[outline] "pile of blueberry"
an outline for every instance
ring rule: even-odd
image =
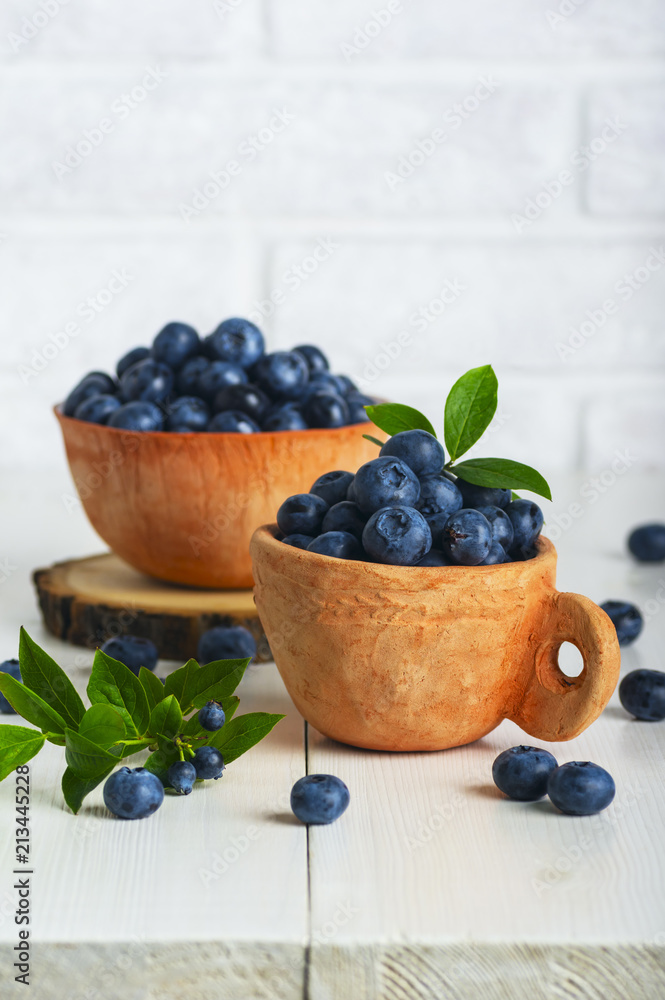
[[[327,357],[314,345],[302,345],[293,350],[266,353],[263,335],[257,327],[246,319],[230,318],[221,323],[215,331],[202,339],[194,328],[182,322],[171,322],[156,335],[151,347],[136,347],[121,358],[116,367],[117,379],[103,372],[90,372],[69,394],[62,408],[66,416],[133,431],[214,432],[251,433],[340,427],[368,421],[364,407],[375,401],[360,392],[348,376],[331,374]]]
[[[528,499],[511,499],[511,490],[474,486],[444,470],[445,457],[443,447],[433,435],[423,430],[409,430],[395,434],[381,449],[379,457],[361,466],[357,472],[335,471],[320,476],[308,492],[289,497],[278,510],[277,521],[284,543],[326,556],[407,566],[488,565],[530,559],[536,554],[535,544],[544,522],[541,507]]]
[[[568,815],[583,816],[598,813],[611,803],[615,795],[615,783],[609,772],[591,761],[572,761],[559,766],[555,757],[547,751],[540,748],[522,745],[513,747],[501,753],[493,762],[492,775],[496,786],[509,798],[520,801],[535,801],[547,794],[557,809]]]

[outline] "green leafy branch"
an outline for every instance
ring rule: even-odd
[[[481,458],[456,461],[478,441],[490,424],[496,411],[498,394],[498,380],[490,364],[467,371],[458,379],[450,391],[446,400],[444,415],[444,439],[450,458],[444,467],[465,481],[477,486],[507,489],[525,489],[551,500],[551,490],[543,476],[530,466],[504,458]],[[437,437],[431,422],[418,410],[402,404],[385,403],[365,406],[365,410],[373,423],[390,435],[413,429],[425,430]],[[379,446],[383,444],[371,435],[363,435]]]
[[[250,659],[218,660],[201,666],[193,659],[167,677],[164,686],[152,672],[141,666],[138,677],[123,664],[97,649],[87,690],[91,705],[87,709],[64,670],[21,628],[19,658],[22,682],[0,671],[0,690],[18,714],[37,729],[7,724],[0,726],[0,780],[35,756],[47,741],[65,748],[66,769],[62,778],[62,792],[69,807],[77,813],[86,795],[104,780],[121,760],[149,748],[152,752],[143,766],[157,774],[165,783],[169,765],[177,760],[191,758],[199,747],[210,744],[221,752],[227,765],[262,740],[284,715],[255,712],[233,718],[240,700],[234,695]],[[196,712],[210,699],[222,704],[227,722],[220,730],[210,733],[199,725]]]

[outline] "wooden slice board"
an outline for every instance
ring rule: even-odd
[[[171,584],[141,574],[112,553],[61,562],[47,568],[34,570],[33,576],[45,625],[57,637],[92,650],[112,636],[130,634],[151,639],[158,647],[160,658],[183,661],[196,656],[197,643],[202,631],[217,625],[242,625],[250,630],[257,642],[257,661],[270,661],[272,657],[255,607],[252,590],[207,590]]]

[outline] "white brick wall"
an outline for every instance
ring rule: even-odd
[[[148,340],[170,318],[190,319],[205,333],[228,314],[256,313],[274,347],[312,339],[328,349],[338,370],[347,370],[381,395],[418,405],[440,422],[446,390],[463,369],[492,361],[501,383],[499,419],[485,448],[551,469],[603,469],[619,447],[632,449],[641,465],[664,465],[665,300],[665,8],[659,0],[471,0],[464,4],[428,1],[218,0],[187,5],[183,0],[7,0],[0,10],[0,297],[3,309],[0,396],[3,418],[0,464],[50,466],[64,460],[50,408],[87,369],[109,367],[125,349]],[[126,287],[90,321],[80,316],[79,305],[105,287],[113,270],[125,271]],[[26,372],[52,338],[78,318],[80,331],[37,373]],[[82,140],[89,142],[79,163],[65,154]],[[323,260],[301,271],[318,242]],[[268,301],[275,290],[284,293],[277,308]],[[229,160],[238,165],[226,184]]]

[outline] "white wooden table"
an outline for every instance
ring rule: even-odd
[[[75,818],[64,806],[59,785],[64,751],[50,745],[31,763],[33,880],[30,992],[13,982],[14,910],[14,775],[0,785],[0,997],[154,1000],[365,1000],[504,1000],[655,1000],[665,996],[665,806],[663,793],[665,725],[632,722],[614,698],[599,721],[577,740],[550,747],[560,760],[591,759],[611,770],[618,788],[615,804],[598,817],[574,818],[558,815],[546,801],[527,805],[505,801],[491,783],[491,763],[498,752],[525,739],[518,727],[507,722],[475,745],[438,753],[393,755],[362,751],[332,743],[306,727],[291,705],[273,665],[252,666],[240,688],[241,710],[284,711],[288,716],[261,745],[229,767],[222,781],[183,800],[168,796],[158,814],[142,823],[114,821],[104,808],[100,786]],[[550,532],[570,503],[578,500],[582,513],[558,539],[560,588],[586,593],[594,599],[627,598],[650,610],[643,637],[623,654],[623,672],[643,666],[665,669],[665,566],[639,567],[625,555],[625,533],[636,523],[665,517],[665,481],[632,471],[619,478],[593,503],[579,494],[582,480],[556,484],[556,502],[546,513]],[[6,481],[2,508],[4,580],[0,585],[2,659],[15,655],[18,626],[23,623],[84,689],[92,655],[52,639],[42,629],[29,577],[33,567],[102,549],[80,510],[68,514],[60,495],[71,490],[64,472],[46,485],[24,477]],[[290,816],[290,786],[307,771],[337,773],[351,788],[351,805],[339,822],[308,831]]]

